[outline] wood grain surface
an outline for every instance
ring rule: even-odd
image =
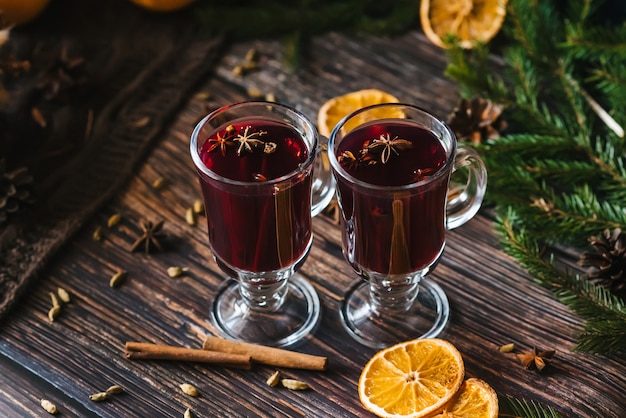
[[[341,327],[338,312],[343,293],[356,278],[341,254],[340,229],[329,216],[314,218],[314,244],[301,272],[319,292],[323,308],[322,321],[314,336],[296,348],[300,351],[330,358],[327,372],[284,370],[285,376],[307,381],[311,389],[302,393],[270,387],[265,383],[274,368],[259,366],[244,370],[169,361],[130,361],[124,358],[125,341],[140,341],[200,348],[204,336],[215,334],[208,319],[211,300],[223,278],[209,250],[204,217],[194,227],[185,222],[185,212],[200,195],[188,148],[190,130],[207,108],[247,99],[250,88],[274,94],[278,101],[294,106],[314,120],[321,104],[331,97],[360,88],[378,88],[446,117],[458,100],[457,87],[441,75],[446,65],[443,53],[416,31],[391,39],[332,33],[312,40],[306,64],[297,71],[285,66],[283,45],[276,41],[248,41],[229,46],[214,73],[197,87],[197,93],[210,93],[208,103],[194,95],[150,153],[148,158],[123,189],[79,231],[49,263],[29,292],[0,324],[0,414],[7,417],[48,416],[39,405],[40,398],[51,399],[62,412],[60,416],[133,417],[182,417],[187,407],[200,417],[253,417],[257,416],[370,417],[358,401],[357,382],[361,369],[375,351],[353,341]],[[534,284],[529,276],[500,250],[490,217],[484,212],[464,226],[449,233],[444,256],[431,278],[443,287],[451,303],[451,320],[442,337],[454,343],[464,356],[467,376],[479,377],[493,385],[501,400],[508,396],[536,401],[571,417],[626,417],[626,360],[572,352],[582,321],[552,297],[550,293]],[[139,219],[165,220],[166,249],[149,255],[128,250],[140,231]],[[519,349],[556,349],[555,359],[542,374],[524,369],[514,355],[500,353],[497,346],[513,342]],[[49,293],[59,287],[67,289],[73,297],[55,322],[48,322]],[[260,52],[259,71],[237,78],[232,71],[252,46]],[[89,400],[89,396],[114,384],[124,387],[125,392],[99,404]],[[118,270],[128,271],[128,279],[117,288],[109,288],[109,278]],[[201,396],[193,398],[183,394],[178,385],[186,382],[198,387]],[[173,279],[166,275],[168,266],[189,267],[188,274]],[[107,229],[106,220],[114,213],[122,214],[121,224]],[[165,188],[156,191],[151,185],[160,176],[168,180]],[[94,241],[91,234],[100,225],[103,229],[103,241]]]

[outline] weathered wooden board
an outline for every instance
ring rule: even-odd
[[[45,416],[38,404],[39,397],[50,397],[67,416],[181,416],[188,406],[199,416],[311,416],[358,417],[369,416],[359,403],[356,386],[360,371],[374,350],[358,345],[342,329],[337,311],[343,294],[355,277],[341,255],[339,227],[323,215],[314,220],[315,243],[302,271],[318,291],[323,305],[323,321],[314,336],[297,348],[302,351],[330,357],[327,372],[286,371],[286,375],[309,382],[311,390],[302,393],[268,387],[265,383],[273,368],[256,366],[250,371],[172,362],[131,362],[122,355],[125,341],[132,340],[200,347],[203,335],[214,333],[208,321],[210,302],[222,279],[208,247],[203,218],[196,227],[185,223],[185,211],[200,194],[188,150],[188,137],[203,108],[202,101],[193,97],[126,187],[65,245],[21,302],[0,325],[0,409],[10,416]],[[455,343],[464,356],[468,376],[480,377],[491,383],[501,398],[509,396],[534,400],[553,407],[565,416],[620,417],[626,415],[626,360],[571,352],[582,322],[554,299],[500,250],[489,216],[480,216],[450,234],[444,256],[433,277],[448,294],[453,315],[443,337]],[[445,116],[457,101],[456,87],[441,75],[446,64],[442,52],[428,43],[417,31],[398,38],[388,39],[331,34],[313,40],[308,65],[296,72],[284,67],[281,43],[260,41],[233,44],[212,76],[197,91],[211,93],[210,107],[246,99],[248,87],[274,93],[278,100],[295,106],[314,120],[319,106],[330,97],[356,89],[377,87]],[[139,219],[164,220],[169,238],[164,252],[147,255],[128,251],[139,231]],[[513,354],[501,354],[496,347],[511,341],[524,351],[533,347],[558,350],[555,359],[543,374],[523,369]],[[73,299],[56,322],[48,323],[49,293],[60,285],[72,293]],[[261,53],[260,70],[240,79],[230,72],[252,46]],[[127,392],[102,403],[91,402],[88,396],[115,383],[124,387]],[[122,214],[121,225],[103,230],[104,239],[98,243],[90,238],[95,227],[104,226],[111,213]],[[119,269],[128,271],[129,277],[119,288],[111,289],[107,281]],[[194,399],[183,394],[177,386],[185,381],[198,387],[202,395]],[[166,268],[174,265],[190,267],[189,275],[173,279],[167,276]],[[162,175],[169,183],[161,192],[152,188],[153,181]]]

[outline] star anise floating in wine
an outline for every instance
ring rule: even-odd
[[[164,250],[159,240],[165,237],[165,234],[162,229],[164,224],[163,220],[156,223],[145,220],[141,220],[140,224],[143,234],[135,241],[131,247],[131,253],[143,246],[146,254],[149,254],[152,248],[155,247],[159,250]]]
[[[520,361],[525,368],[528,369],[536,368],[537,371],[541,372],[546,366],[553,357],[556,352],[555,350],[538,351],[534,346],[532,350],[524,353],[516,354],[516,356]]]
[[[364,166],[377,164],[379,162],[383,164],[387,163],[392,155],[399,155],[400,151],[412,148],[413,144],[409,140],[401,139],[396,136],[392,138],[390,133],[382,134],[378,137],[364,142],[356,157],[353,152],[347,150],[342,152],[338,157],[338,162],[347,169],[355,169]]]
[[[251,131],[252,126],[244,126],[239,134],[233,125],[228,125],[223,132],[217,132],[214,137],[208,139],[209,146],[208,151],[209,152],[219,149],[224,157],[229,147],[237,147],[237,156],[241,156],[246,152],[252,152],[257,148],[261,148],[264,153],[268,154],[273,153],[276,149],[277,144],[273,142],[263,140],[260,138],[268,133],[265,131]]]
[[[364,144],[364,152],[368,154],[380,154],[380,161],[382,164],[386,164],[392,154],[399,155],[399,151],[412,148],[412,144],[410,141],[396,137],[392,138],[390,134],[386,133]]]

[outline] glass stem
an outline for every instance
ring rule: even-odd
[[[273,311],[278,310],[281,306],[287,293],[288,287],[288,280],[284,279],[267,282],[267,281],[240,280],[240,293],[247,304],[252,310]]]
[[[401,313],[409,310],[417,297],[419,290],[419,279],[413,277],[407,280],[390,282],[389,280],[378,281],[373,278],[370,282],[370,302],[372,310],[378,314],[382,314],[386,312],[390,312]]]

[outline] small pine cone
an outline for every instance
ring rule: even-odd
[[[33,178],[26,167],[22,167],[10,172],[5,172],[6,163],[5,160],[0,160],[0,225],[7,221],[9,215],[18,211],[22,203],[30,203],[32,199],[30,190],[30,186],[33,182]]]
[[[612,231],[606,229],[600,237],[593,236],[589,238],[589,242],[595,248],[596,253],[583,253],[580,258],[579,263],[581,266],[589,268],[587,274],[589,280],[593,283],[603,286],[615,294],[622,297],[626,296],[626,235],[618,227]]]
[[[470,142],[477,145],[487,140],[498,138],[500,134],[507,126],[506,122],[500,117],[504,108],[503,105],[495,104],[488,100],[476,97],[471,100],[462,99],[458,106],[448,118],[448,124],[457,137],[459,141]]]

